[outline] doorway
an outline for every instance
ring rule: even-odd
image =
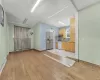
[[[73,16],[69,17],[69,23],[70,21],[69,26],[60,27],[58,30],[58,33],[57,38],[55,44],[56,44],[56,48],[54,50],[50,50],[48,51],[52,53],[56,53],[56,54],[64,57],[68,57],[66,56],[73,58],[77,58],[78,60],[78,13],[77,13]]]

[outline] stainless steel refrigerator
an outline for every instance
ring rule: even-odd
[[[49,50],[53,49],[53,32],[46,32],[46,49]]]

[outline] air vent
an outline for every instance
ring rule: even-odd
[[[24,25],[26,23],[28,19],[26,17],[23,22]]]

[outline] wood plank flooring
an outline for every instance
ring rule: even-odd
[[[8,56],[8,60],[6,65],[0,77],[0,80],[100,80],[100,67],[93,66],[82,62],[76,62],[73,66],[69,68],[49,58],[43,55],[46,52],[30,51],[26,51],[24,52],[12,53]]]
[[[61,56],[53,53],[48,52],[47,51],[44,55],[54,60],[55,61],[56,61],[68,67],[72,67],[75,63],[76,61],[68,58],[66,57]],[[73,54],[73,53],[72,52],[72,54]]]

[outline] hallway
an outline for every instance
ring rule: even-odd
[[[0,80],[100,80],[100,67],[97,67],[92,65],[92,66],[86,63],[80,62],[78,63],[77,61],[74,65],[74,66],[69,68],[49,58],[43,55],[46,52],[40,52],[31,50],[31,51],[18,52],[14,53],[10,53],[9,57],[8,55],[8,60],[6,65],[1,75]],[[47,51],[46,53],[48,53]]]

